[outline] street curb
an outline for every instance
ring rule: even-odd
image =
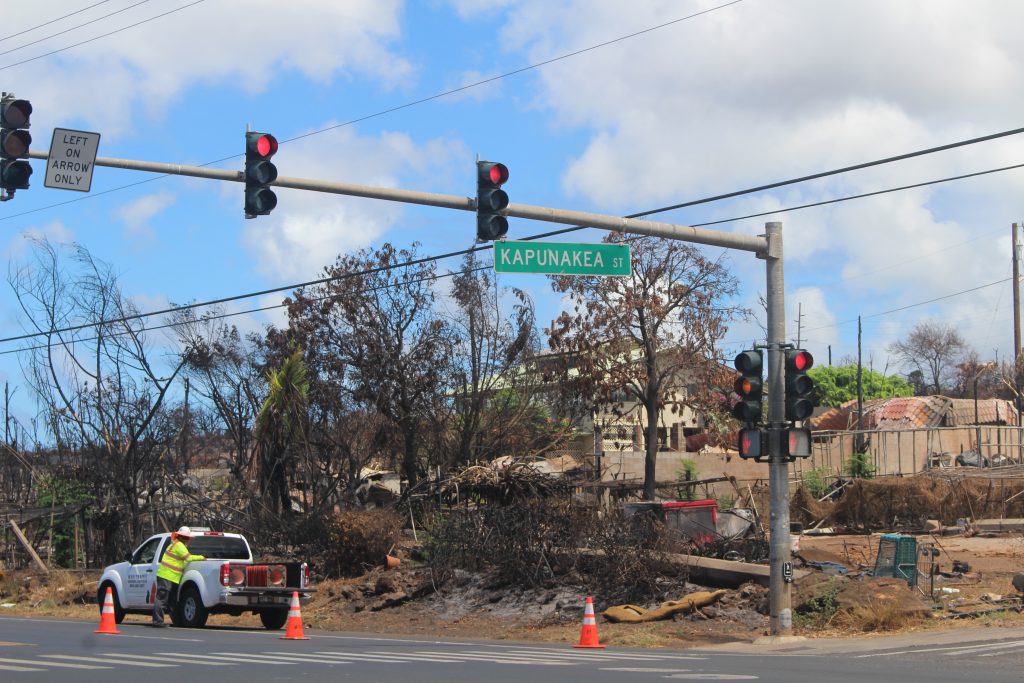
[[[804,636],[763,636],[755,639],[752,644],[755,645],[778,645],[802,642],[808,639]]]

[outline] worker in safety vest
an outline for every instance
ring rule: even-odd
[[[190,562],[204,560],[205,556],[189,554],[187,546],[192,539],[192,533],[189,527],[183,526],[176,532],[172,533],[170,546],[166,549],[160,561],[156,582],[157,589],[153,608],[152,625],[156,627],[164,627],[164,613],[176,592],[186,567]]]

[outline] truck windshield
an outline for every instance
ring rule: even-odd
[[[220,536],[196,536],[188,545],[189,554],[201,555],[209,559],[250,560],[248,548],[243,538]]]

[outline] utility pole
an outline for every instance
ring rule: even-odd
[[[789,536],[789,499],[788,460],[780,440],[785,424],[785,389],[783,377],[785,330],[782,223],[767,222],[765,234],[756,236],[639,219],[521,204],[510,204],[499,212],[505,216],[576,226],[583,226],[625,233],[651,236],[750,252],[766,261],[766,289],[768,328],[766,343],[768,350],[768,417],[773,436],[768,448],[771,510],[770,569],[770,623],[772,636],[787,636],[792,634],[791,588],[792,564]],[[477,212],[477,198],[318,180],[277,176],[268,186],[283,187]],[[245,172],[103,157],[97,157],[94,165],[245,183]],[[49,152],[29,151],[28,158],[49,159]]]
[[[1021,337],[1021,316],[1019,258],[1018,223],[1014,222],[1012,226],[1012,265],[1014,344],[1012,367],[1014,386],[1014,401],[1018,414],[1018,427],[1021,423],[1021,401],[1020,396],[1021,388],[1019,380],[1020,370],[1019,366],[1022,342]]]
[[[858,454],[863,452],[863,395],[862,372],[862,331],[861,316],[858,316],[858,336],[857,391],[857,435],[855,441],[855,450]]]
[[[798,303],[798,317],[796,320],[797,327],[796,348],[802,348],[801,340],[802,324],[802,303]]]

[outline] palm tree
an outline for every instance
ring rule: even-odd
[[[309,384],[302,349],[297,348],[287,357],[279,368],[268,373],[269,392],[257,417],[254,431],[255,451],[261,494],[270,510],[276,514],[291,511],[289,475],[294,473],[297,455],[307,447],[308,399]]]

